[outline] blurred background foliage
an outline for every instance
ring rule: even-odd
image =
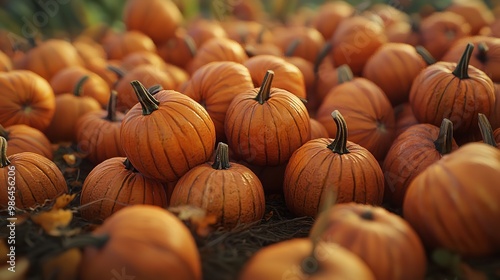
[[[77,35],[90,26],[105,25],[118,29],[122,29],[123,25],[121,21],[122,10],[126,0],[0,0],[0,28],[8,31],[22,38],[33,37],[42,35],[46,38],[55,37],[71,38]],[[178,5],[187,20],[199,16],[221,19],[220,10],[230,13],[230,8],[240,1],[247,0],[171,0]],[[262,6],[270,18],[278,19],[285,21],[288,15],[302,7],[314,8],[326,1],[324,0],[260,0]],[[366,7],[376,3],[386,3],[403,10],[408,13],[415,13],[426,7],[431,7],[436,10],[441,10],[450,4],[452,0],[348,0],[351,4],[360,7]],[[489,7],[499,4],[500,0],[484,0]],[[219,15],[214,15],[214,10],[218,11]],[[248,0],[252,2],[259,2],[258,0]]]

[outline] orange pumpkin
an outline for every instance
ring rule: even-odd
[[[336,68],[333,63],[331,59],[326,59],[331,51],[332,48],[332,44],[328,42],[323,47],[316,60],[314,64],[315,82],[314,86],[314,90],[310,96],[308,96],[308,103],[315,103],[307,106],[317,109],[320,105],[330,90],[338,84],[339,74]]]
[[[325,42],[325,40],[320,32],[314,28],[310,27],[298,26],[296,27],[286,27],[286,28],[286,32],[281,32],[285,30],[279,29],[275,32],[274,40],[274,44],[281,48],[285,52],[292,42],[297,42],[295,48],[291,51],[288,52],[289,56],[297,56],[305,59],[313,63],[320,51]]]
[[[317,14],[313,17],[312,21],[311,26],[317,29],[322,35],[325,40],[330,40],[341,22],[345,19],[353,15],[356,9],[348,2],[344,1],[330,1],[328,2],[324,2],[318,9]]]
[[[495,83],[494,85],[495,103],[494,107],[495,109],[491,115],[490,115],[489,119],[494,130],[495,129],[500,128],[500,83]]]
[[[54,159],[53,158],[53,153],[50,141],[47,138],[42,132],[37,129],[31,127],[23,124],[16,125],[12,125],[4,128],[4,127],[0,125],[0,136],[5,138],[8,143],[8,147],[6,152],[8,156],[18,153],[23,152],[31,152],[42,155],[50,160]]]
[[[397,106],[394,108],[396,123],[396,138],[410,127],[419,123],[414,114],[410,103],[406,102]]]
[[[444,10],[460,15],[470,24],[471,28],[471,34],[474,35],[478,34],[481,29],[482,28],[489,25],[494,21],[494,17],[493,13],[486,4],[482,1],[471,1],[455,0]]]
[[[192,38],[197,48],[201,47],[205,42],[213,38],[228,38],[227,34],[224,29],[218,21],[200,18],[194,20],[190,22],[186,28],[186,34]]]
[[[165,67],[165,61],[157,54],[153,52],[147,51],[136,51],[138,52],[133,52],[127,55],[121,59],[120,64],[120,68],[126,71],[130,71],[137,67],[141,65],[152,65],[156,67],[161,69],[161,68]]]
[[[8,56],[2,51],[0,51],[0,72],[4,72],[11,71],[13,68],[13,64],[9,56]]]
[[[224,28],[229,38],[239,43],[244,45],[251,44],[271,44],[273,40],[273,35],[270,29],[263,23],[256,21],[248,21],[233,19],[235,20],[229,20],[229,19],[221,22],[222,27]]]
[[[152,39],[143,33],[138,31],[127,31],[116,36],[112,39],[107,41],[103,46],[108,58],[112,60],[120,60],[129,54],[135,52],[139,51],[143,51],[156,52],[157,48]]]
[[[324,126],[318,121],[316,119],[310,118],[311,136],[311,141],[312,139],[323,138],[328,138],[329,136],[328,132]]]
[[[179,28],[176,32],[174,36],[163,43],[157,46],[158,55],[166,62],[177,66],[183,68],[185,68],[195,56],[197,51],[197,46],[193,39],[187,33],[185,29]]]

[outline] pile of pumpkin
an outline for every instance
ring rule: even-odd
[[[440,248],[471,258],[487,256],[500,252],[500,188],[496,185],[500,178],[500,89],[500,77],[500,12],[496,15],[479,1],[456,1],[445,10],[412,17],[389,5],[375,5],[360,11],[344,1],[327,2],[316,10],[298,14],[285,24],[262,18],[256,5],[242,0],[234,10],[244,11],[245,19],[227,18],[222,21],[199,19],[184,23],[178,7],[170,0],[126,1],[123,18],[127,31],[119,32],[108,29],[90,29],[70,42],[60,39],[30,40],[27,51],[0,51],[0,180],[6,183],[9,165],[16,168],[16,207],[29,210],[70,190],[53,160],[52,144],[71,141],[95,166],[85,180],[80,195],[80,213],[83,218],[104,223],[93,232],[110,236],[104,247],[87,246],[81,266],[81,279],[97,279],[123,267],[138,279],[202,279],[200,259],[192,234],[166,207],[192,204],[217,217],[217,225],[226,229],[257,224],[265,215],[265,199],[273,194],[283,195],[288,209],[296,215],[317,217],[309,239],[284,241],[260,250],[243,269],[240,279],[306,279],[320,277],[344,279],[425,279],[428,252]],[[7,189],[2,184],[0,199],[2,209],[8,205]],[[402,210],[402,217],[380,207],[383,203]]]

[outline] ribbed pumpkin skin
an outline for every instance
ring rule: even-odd
[[[306,108],[299,98],[287,91],[277,88],[271,88],[270,98],[261,105],[255,99],[259,89],[254,89],[240,94],[235,97],[230,105],[226,114],[225,129],[228,144],[239,158],[255,165],[277,165],[285,163],[291,156],[293,152],[310,139],[310,129],[309,116]]]
[[[233,40],[226,38],[216,38],[218,37],[207,40],[198,50],[196,54],[192,61],[186,67],[189,73],[193,74],[192,73],[202,66],[211,62],[218,61],[231,61],[239,63],[244,63],[248,58],[248,57],[243,47],[237,42]]]
[[[495,100],[493,83],[489,77],[483,72],[473,66],[469,65],[468,69],[469,79],[460,79],[451,73],[456,69],[457,63],[447,62],[441,61],[427,67],[415,78],[410,94],[409,99],[415,116],[420,123],[428,123],[439,126],[443,118],[449,118],[453,123],[454,130],[459,134],[466,133],[476,129],[478,121],[477,113],[483,113],[488,117],[493,113]]]
[[[397,215],[389,212],[383,208],[351,203],[347,204],[337,204],[322,214],[317,220],[326,219],[328,225],[321,237],[322,241],[338,244],[361,258],[373,272],[376,279],[395,280],[425,280],[427,262],[424,247],[418,235],[404,219]],[[366,219],[362,215],[370,215],[372,219]],[[316,222],[312,230],[320,223]]]
[[[403,213],[404,217],[418,233],[424,243],[429,249],[440,248],[445,248],[465,256],[475,257],[489,255],[500,250],[500,237],[498,233],[500,229],[500,208],[498,207],[500,199],[500,189],[498,185],[500,178],[500,150],[484,143],[473,143],[464,144],[457,150],[428,167],[413,180],[408,188],[403,205]]]
[[[160,207],[167,207],[168,203],[165,186],[159,181],[146,177],[139,173],[132,170],[127,169],[124,164],[126,157],[113,157],[99,164],[89,173],[84,182],[80,198],[81,210],[81,216],[87,220],[103,221],[115,212],[129,205],[138,204],[145,204],[156,205]]]
[[[7,138],[3,134],[0,127],[0,136],[5,137],[8,141],[7,154],[8,156],[12,155],[16,153],[25,152],[31,152],[39,154],[51,160],[53,159],[53,153],[50,141],[47,138],[42,132],[36,129],[29,126],[22,124],[14,125],[4,128],[7,133]]]
[[[0,100],[0,123],[5,127],[16,124],[25,124],[43,131],[48,126],[54,115],[55,111],[55,96],[52,89],[47,81],[33,72],[25,70],[14,70],[0,75],[0,87],[2,91],[2,97]]]
[[[165,90],[157,93],[153,96],[160,102],[159,109],[148,115],[143,115],[141,104],[137,104],[128,111],[122,123],[121,131],[122,146],[127,156],[135,168],[145,175],[163,181],[176,181],[190,169],[209,160],[213,152],[216,136],[215,127],[209,115],[201,105],[182,93],[169,90]]]
[[[68,188],[64,176],[58,168],[52,161],[41,155],[29,152],[23,152],[9,156],[8,159],[15,168],[15,180],[16,192],[15,197],[16,207],[23,209],[43,204],[48,200],[52,200],[63,194],[68,192]],[[4,187],[0,188],[0,208],[5,209],[8,204],[7,187],[9,167],[4,167],[0,169],[0,179]]]
[[[438,137],[440,128],[430,124],[418,124],[410,127],[397,138],[393,143],[387,154],[382,167],[384,174],[386,184],[385,193],[386,198],[394,205],[400,207],[402,206],[405,194],[408,186],[415,177],[433,163],[441,159],[443,155],[437,150],[434,142]],[[454,139],[452,142],[452,150],[456,150],[458,146]]]
[[[395,116],[396,120],[395,128],[396,126],[396,138],[410,127],[414,125],[419,123],[415,117],[410,103],[404,103],[394,107]]]
[[[329,135],[328,132],[324,126],[318,121],[316,119],[310,118],[311,135],[311,139],[322,138],[328,138]]]
[[[263,217],[265,210],[265,201],[263,187],[258,177],[249,169],[241,164],[231,163],[230,169],[225,169],[219,170],[212,167],[211,163],[206,163],[193,168],[180,178],[175,187],[170,200],[170,206],[191,205],[197,206],[207,210],[207,214],[215,215],[218,219],[218,222],[225,228],[233,228],[239,224],[248,224],[258,221]]]
[[[384,192],[384,180],[382,171],[376,159],[364,148],[352,142],[347,141],[347,148],[351,153],[341,155],[334,152],[327,147],[334,139],[318,138],[309,141],[299,148],[291,157],[286,168],[283,188],[286,204],[290,211],[299,216],[317,216],[323,193],[333,187],[337,193],[337,203],[355,202],[378,205],[382,203]]]
[[[203,66],[196,71],[188,82],[183,92],[185,94],[201,104],[207,111],[215,125],[217,136],[217,141],[225,141],[226,137],[224,131],[224,127],[226,112],[231,102],[236,95],[254,88],[250,74],[246,67],[239,63],[227,61],[221,62],[212,62]]]
[[[248,59],[244,64],[249,70],[255,87],[260,87],[262,84],[267,70],[272,70],[275,74],[273,81],[273,87],[274,87],[286,90],[301,98],[306,98],[306,89],[304,77],[302,73],[298,67],[287,61],[282,58],[271,55],[258,55]]]

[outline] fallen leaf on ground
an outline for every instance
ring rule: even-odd
[[[185,206],[172,207],[168,209],[172,213],[176,214],[179,219],[185,222],[189,222],[192,228],[191,229],[199,236],[206,236],[210,233],[211,229],[211,225],[214,225],[217,221],[217,217],[214,215],[208,215],[204,209],[197,207],[187,205],[183,205]]]
[[[56,200],[52,208],[53,210],[62,209],[64,208],[75,198],[76,194],[64,194],[56,198]]]
[[[57,236],[61,235],[60,229],[68,226],[71,221],[73,216],[71,210],[58,209],[54,209],[49,211],[36,214],[31,217],[32,221],[41,226],[46,233],[50,235]]]

